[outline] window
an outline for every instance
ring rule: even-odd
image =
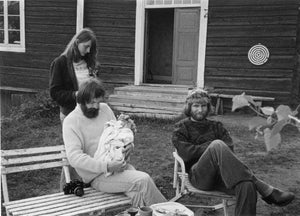
[[[0,0],[0,51],[24,52],[25,52],[25,35],[24,12],[24,0]]]

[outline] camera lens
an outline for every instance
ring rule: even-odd
[[[84,195],[84,191],[82,187],[77,187],[74,189],[74,193],[76,196],[80,196],[80,197]]]

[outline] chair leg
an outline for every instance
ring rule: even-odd
[[[173,202],[174,202],[181,198],[183,196],[181,195],[183,194],[179,193],[174,196],[176,197],[174,197],[170,200],[168,201]]]
[[[228,201],[225,199],[222,200],[224,212],[224,216],[229,216],[228,213]]]

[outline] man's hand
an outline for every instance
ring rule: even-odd
[[[124,170],[126,166],[126,161],[124,160],[115,160],[108,162],[107,167],[107,171],[112,173],[113,172],[120,172],[124,171]]]
[[[133,151],[134,145],[133,143],[129,143],[131,144],[127,144],[122,151],[125,155],[125,160],[127,160],[131,152]]]

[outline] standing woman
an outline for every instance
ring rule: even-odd
[[[76,33],[66,47],[63,53],[59,56],[51,63],[50,70],[50,81],[49,85],[50,95],[53,100],[59,105],[60,109],[60,118],[62,124],[64,119],[75,107],[76,105],[76,96],[79,85],[92,77],[97,77],[95,72],[96,67],[97,51],[96,37],[93,31],[89,28],[85,28]],[[70,167],[71,179],[79,179],[78,175],[73,168]],[[62,175],[61,182],[61,187],[65,182],[64,175]]]
[[[96,37],[93,31],[87,28],[84,28],[75,35],[73,37],[62,54],[53,60],[50,69],[50,95],[53,100],[57,102],[60,107],[60,118],[62,122],[65,117],[75,108],[76,104],[76,96],[79,85],[91,77],[95,76],[94,72],[96,66],[97,50]]]

